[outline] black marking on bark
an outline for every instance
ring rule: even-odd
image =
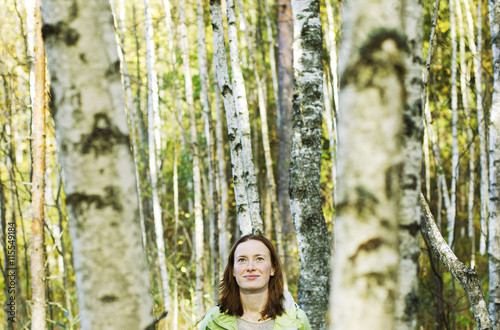
[[[391,198],[395,195],[393,194],[399,193],[399,184],[401,176],[402,170],[402,166],[404,166],[400,163],[401,164],[396,164],[391,166],[386,170],[385,175],[385,194],[388,199],[393,199]]]
[[[58,109],[56,105],[56,95],[55,90],[51,84],[50,86],[50,96],[49,107],[49,111],[54,120]]]
[[[228,133],[228,138],[230,142],[233,142],[236,138],[235,134],[231,132]]]
[[[84,53],[80,53],[79,56],[80,59],[83,63],[87,63],[86,55]]]
[[[355,189],[357,194],[356,199],[355,205],[358,212],[358,214],[362,214],[365,210],[371,213],[374,213],[375,209],[375,205],[379,203],[379,202],[375,195],[373,194],[363,186],[357,186]]]
[[[113,295],[106,295],[100,298],[100,300],[101,302],[106,303],[112,303],[117,300],[117,297]]]
[[[303,26],[301,32],[301,36],[302,42],[304,47],[308,49],[320,50],[319,52],[321,54],[323,37],[322,32],[321,25],[317,24],[309,24],[309,21],[306,21]]]
[[[115,62],[110,65],[106,71],[105,76],[108,80],[110,80],[119,79],[121,74],[120,69],[120,62],[121,61],[117,60]]]
[[[88,209],[92,205],[97,209],[102,209],[107,207],[111,207],[114,210],[119,212],[123,210],[123,207],[121,203],[120,198],[119,189],[113,186],[108,186],[104,188],[104,196],[95,194],[73,193],[67,196],[66,201],[67,205],[71,207],[73,211],[77,214],[81,214],[81,210]]]
[[[420,300],[418,295],[413,288],[413,290],[405,296],[405,304],[404,319],[405,321],[409,321],[413,319],[417,312],[418,312],[420,304]]]
[[[395,41],[397,48],[400,50],[407,52],[409,51],[407,43],[407,39],[404,33],[398,29],[388,28],[377,28],[372,30],[364,43],[360,46],[359,51],[362,58],[368,59],[372,58],[372,54],[377,51],[381,50],[382,44],[387,40],[391,40]]]
[[[421,226],[420,222],[418,222],[408,225],[400,225],[400,228],[405,230],[409,232],[411,236],[415,237],[420,231],[421,227]]]
[[[357,86],[364,87],[372,87],[379,88],[374,82],[375,78],[387,75],[389,71],[393,71],[404,88],[404,79],[406,68],[403,59],[398,53],[409,51],[407,45],[406,37],[404,33],[397,29],[377,28],[370,33],[363,44],[358,49],[359,58],[354,62],[349,64],[342,75],[342,78],[340,83],[341,87],[352,83]],[[387,56],[378,56],[379,52],[383,50],[382,45],[389,40],[393,40],[399,52],[393,55],[388,53]],[[382,97],[385,94],[381,91]],[[403,92],[406,89],[402,88]]]
[[[116,127],[112,123],[106,113],[97,113],[94,117],[94,122],[92,130],[90,133],[82,137],[82,147],[81,151],[84,155],[93,151],[96,157],[110,152],[115,145],[124,144],[128,146],[129,144],[129,139],[128,135],[124,134]]]
[[[62,42],[68,46],[74,46],[78,41],[80,36],[78,32],[74,29],[70,27],[67,23],[61,21],[56,24],[44,24],[42,27],[42,36],[46,43],[50,44],[53,42]]]
[[[411,190],[413,191],[417,189],[418,182],[419,178],[416,175],[412,174],[408,174],[404,179],[404,184],[402,188],[405,190]]]

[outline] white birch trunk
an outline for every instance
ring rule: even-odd
[[[490,143],[490,207],[489,230],[489,245],[488,249],[489,263],[489,312],[493,322],[493,328],[497,329],[500,328],[500,225],[498,219],[498,211],[500,208],[500,202],[498,184],[500,180],[500,75],[500,5],[497,1],[489,0],[489,16],[492,44],[493,66],[493,89],[492,104],[490,112],[490,133],[489,137]]]
[[[223,122],[222,107],[219,87],[217,83],[215,83],[214,87],[216,114],[216,150],[218,167],[217,168],[218,183],[220,195],[220,210],[218,226],[219,234],[219,247],[220,257],[222,261],[227,260],[229,246],[228,227],[227,223],[228,217],[228,187],[226,173],[226,168],[223,133]],[[216,60],[214,55],[213,64],[213,68],[214,82],[218,81],[217,77]]]
[[[268,0],[263,0],[265,7],[266,26],[267,30],[267,35],[269,46],[269,59],[271,68],[271,72],[273,85],[273,94],[275,103],[276,113],[278,117],[280,113],[279,88],[277,70],[276,65],[275,48],[275,44],[271,22],[270,15],[270,11],[269,7]]]
[[[481,178],[480,183],[480,199],[481,201],[480,216],[481,229],[480,234],[480,252],[483,256],[486,252],[486,243],[488,232],[487,221],[488,223],[488,170],[486,150],[486,135],[484,117],[484,112],[482,106],[482,87],[481,50],[482,38],[481,29],[478,29],[477,40],[477,46],[474,37],[474,25],[470,6],[468,0],[464,0],[464,4],[468,25],[468,35],[469,47],[471,50],[474,60],[474,67],[476,91],[476,100],[478,127],[478,133],[480,140],[479,144],[480,160],[480,174]],[[481,17],[480,10],[478,10],[477,22],[478,26],[481,26]],[[478,8],[481,8],[481,0],[478,3]]]
[[[321,161],[321,141],[323,117],[323,78],[322,45],[323,40],[319,10],[319,1],[313,0],[292,0],[292,5],[294,38],[293,47],[294,60],[293,65],[295,82],[293,107],[294,113],[292,144],[292,152],[290,162],[290,207],[295,228],[300,260],[300,268],[298,302],[301,307],[307,313],[312,329],[326,329],[325,315],[328,309],[328,303],[330,287],[330,272],[329,261],[331,256],[329,235],[323,214],[320,187]]]
[[[480,330],[490,330],[494,329],[489,318],[485,297],[480,284],[477,272],[473,269],[468,268],[458,259],[444,239],[436,225],[425,198],[421,194],[420,199],[422,231],[429,241],[435,254],[437,255],[443,264],[460,284],[467,294],[472,306],[477,327]]]
[[[404,21],[404,28],[408,42],[409,52],[405,59],[406,73],[405,78],[406,96],[404,112],[403,157],[402,191],[399,216],[399,253],[400,257],[398,269],[398,290],[396,306],[396,317],[395,330],[416,329],[419,302],[418,293],[418,260],[420,253],[419,235],[420,229],[418,201],[421,187],[422,140],[423,134],[422,99],[421,101],[423,58],[423,2],[416,0],[405,0],[403,9]]]
[[[326,7],[328,22],[327,37],[328,45],[328,49],[330,57],[330,67],[332,79],[333,97],[334,111],[337,112],[339,111],[338,104],[339,97],[338,86],[337,61],[337,50],[335,33],[334,28],[335,25],[334,20],[333,9],[330,0],[326,0]]]
[[[159,130],[160,132],[158,88],[157,77],[155,66],[156,61],[155,48],[155,44],[153,38],[153,30],[151,14],[149,6],[149,0],[144,0],[145,14],[146,42],[146,56],[148,88],[148,132],[149,166],[151,181],[151,185],[156,244],[158,251],[158,259],[162,288],[162,292],[163,306],[165,311],[169,311],[171,303],[166,257],[162,212],[159,199],[158,190],[158,176],[157,172],[159,167],[160,159],[159,147],[161,147]]]
[[[185,10],[185,2],[179,1],[180,27],[180,33],[183,64],[184,69],[185,85],[186,101],[188,108],[190,123],[190,135],[192,148],[194,197],[195,235],[195,247],[196,283],[196,312],[198,317],[201,317],[204,313],[203,293],[204,279],[203,265],[204,239],[203,235],[204,231],[203,215],[202,211],[201,180],[201,176],[199,154],[199,146],[196,128],[196,120],[193,95],[193,85],[192,81],[189,54],[188,37],[187,32]]]
[[[242,149],[241,135],[239,131],[238,116],[235,106],[233,87],[230,81],[228,71],[224,37],[224,32],[220,0],[210,0],[210,10],[212,17],[212,23],[214,39],[214,47],[218,85],[222,95],[225,109],[228,128],[228,135],[230,147],[234,189],[237,213],[240,230],[243,235],[248,234],[252,232],[252,220],[249,207],[249,201],[246,186],[246,180],[244,175],[245,169],[241,153]]]
[[[61,149],[61,160],[65,181],[66,201],[70,217],[75,269],[82,329],[144,329],[152,323],[152,301],[149,294],[148,273],[141,241],[141,229],[138,220],[138,203],[125,109],[125,101],[120,76],[120,65],[109,4],[104,1],[45,1],[43,9],[44,20],[43,33],[46,43],[52,88],[52,111],[56,124],[56,135]]]
[[[241,135],[242,153],[245,169],[245,178],[252,224],[252,231],[257,232],[263,232],[263,225],[260,213],[260,205],[256,175],[253,160],[251,140],[251,134],[248,107],[244,81],[240,63],[240,53],[238,47],[238,42],[235,7],[234,0],[227,0],[228,41],[230,54],[231,65],[234,96],[238,117],[239,131]]]
[[[32,69],[30,73],[34,73],[34,80],[30,78],[30,85],[32,105],[33,121],[32,176],[32,213],[30,255],[31,276],[32,284],[32,304],[31,327],[34,330],[47,330],[46,315],[47,308],[46,303],[46,291],[47,287],[45,265],[46,261],[45,242],[44,237],[45,229],[45,183],[46,151],[45,131],[46,101],[45,93],[46,81],[45,48],[42,37],[42,21],[40,4],[40,0],[34,1],[34,8],[33,17],[28,18],[33,20],[33,29],[32,33],[33,41],[33,47],[32,51],[33,61]]]
[[[430,170],[430,164],[429,143],[429,137],[427,128],[424,121],[424,152],[425,172],[426,194],[426,198],[430,200],[430,187],[431,183],[430,179],[431,175]]]
[[[456,204],[456,190],[458,174],[458,147],[457,124],[457,80],[456,76],[457,72],[457,41],[456,30],[455,7],[455,0],[449,0],[450,25],[451,43],[451,83],[450,81],[451,89],[451,104],[452,120],[451,124],[452,128],[452,158],[451,171],[450,204],[447,214],[448,238],[448,244],[453,248],[455,232]]]
[[[354,0],[347,3],[344,12],[344,27],[340,53],[341,94],[339,107],[338,178],[338,195],[336,227],[336,251],[333,260],[334,271],[331,312],[333,320],[332,329],[394,329],[395,317],[397,299],[399,251],[398,242],[398,219],[400,212],[400,180],[403,157],[402,150],[403,118],[405,83],[401,70],[405,65],[406,38],[402,21],[402,11],[397,9],[399,1],[387,1],[383,2]]]
[[[216,229],[220,213],[220,205],[218,187],[215,182],[216,174],[214,155],[211,113],[211,109],[208,94],[208,86],[209,82],[208,73],[207,52],[205,39],[206,39],[204,16],[204,12],[202,0],[197,0],[197,21],[198,33],[197,44],[199,71],[200,75],[202,112],[204,121],[205,136],[206,142],[206,149],[208,168],[208,190],[206,193],[207,204],[212,211],[210,222],[210,245],[214,251],[213,256],[213,280],[214,286],[213,295],[213,299],[217,300],[217,286],[219,282],[219,269],[218,264],[220,260],[218,251],[219,247],[219,241]]]
[[[475,154],[475,150],[473,141],[474,137],[470,123],[467,127],[467,141],[469,141],[469,168],[468,191],[468,199],[467,203],[468,217],[468,224],[467,228],[470,239],[471,268],[475,268],[475,244],[474,221],[474,194],[475,166],[474,162]],[[458,17],[460,40],[460,78],[462,101],[467,123],[471,122],[470,114],[471,104],[471,98],[467,82],[468,82],[470,76],[465,53],[465,31],[463,21],[463,15],[461,5],[461,1],[458,0],[456,5]],[[470,26],[469,28],[469,37],[470,35]],[[464,3],[468,1],[465,0]]]

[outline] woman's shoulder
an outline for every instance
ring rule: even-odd
[[[220,311],[219,306],[215,306],[206,313],[199,327],[200,330],[211,329],[233,329],[233,326],[236,321],[236,318]]]

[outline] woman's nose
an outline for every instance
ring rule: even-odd
[[[252,270],[254,269],[254,265],[252,261],[249,261],[247,265],[247,270]]]

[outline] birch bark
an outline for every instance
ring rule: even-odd
[[[333,267],[334,271],[331,313],[333,317],[333,329],[393,329],[395,325],[395,314],[398,280],[399,249],[398,244],[398,218],[400,214],[400,181],[403,158],[402,150],[404,96],[406,92],[405,88],[404,71],[407,46],[401,11],[397,9],[400,1],[369,1],[355,0],[346,4],[344,11],[344,20],[343,38],[340,49],[340,74],[342,78],[340,86],[338,160],[338,195],[336,229],[336,249]]]
[[[34,16],[34,50],[33,54],[35,78],[34,85],[35,95],[32,94],[33,126],[33,139],[32,160],[33,164],[32,191],[32,216],[31,239],[31,266],[32,288],[32,309],[31,322],[33,330],[42,330],[46,329],[46,299],[45,250],[44,233],[45,221],[44,217],[45,191],[45,160],[46,156],[45,135],[45,117],[46,113],[45,82],[46,67],[45,60],[45,48],[42,36],[42,21],[40,4],[40,0],[35,1]]]
[[[213,298],[217,300],[217,286],[219,282],[219,269],[218,264],[221,260],[218,255],[219,243],[218,234],[216,229],[218,226],[220,211],[220,205],[218,185],[215,183],[217,177],[215,165],[213,140],[212,121],[211,116],[212,114],[209,99],[208,90],[209,80],[208,75],[207,50],[205,41],[206,37],[205,29],[204,12],[202,0],[197,0],[197,21],[198,33],[197,44],[199,71],[200,76],[201,92],[200,96],[202,105],[202,114],[204,121],[204,125],[206,144],[206,149],[208,168],[208,181],[209,188],[206,194],[209,206],[212,211],[210,225],[211,246],[213,250],[213,281],[214,285]]]
[[[204,241],[204,228],[202,208],[201,181],[201,176],[199,154],[199,146],[196,128],[196,120],[193,95],[193,86],[190,65],[188,39],[186,23],[185,5],[184,1],[179,1],[180,28],[180,33],[183,64],[184,69],[185,85],[186,101],[188,108],[190,123],[190,134],[192,150],[194,197],[195,236],[195,254],[196,276],[196,296],[197,316],[200,317],[204,314],[203,293],[204,281],[203,261]]]
[[[419,309],[418,286],[418,260],[420,253],[419,233],[420,229],[418,201],[421,188],[421,174],[423,127],[423,106],[421,98],[423,62],[423,0],[406,0],[403,5],[404,27],[408,43],[409,51],[405,58],[406,75],[405,80],[406,95],[404,113],[403,153],[404,157],[402,183],[402,192],[400,204],[399,223],[399,253],[400,257],[398,269],[398,290],[396,308],[396,318],[395,329],[415,329],[417,324],[417,314]]]
[[[156,62],[155,47],[152,20],[149,4],[150,0],[144,0],[145,14],[146,42],[146,55],[148,90],[148,145],[149,167],[151,183],[154,225],[155,229],[156,245],[158,252],[158,259],[162,289],[163,306],[165,311],[170,310],[171,301],[167,267],[162,212],[158,192],[158,176],[157,172],[160,167],[160,149],[161,145],[160,134],[159,103],[157,75],[155,66]]]
[[[490,208],[489,231],[489,245],[488,249],[489,263],[489,312],[491,316],[493,328],[500,328],[500,225],[498,219],[498,210],[500,207],[500,202],[498,186],[500,179],[500,4],[498,1],[488,0],[492,47],[493,63],[493,90],[492,103],[490,113],[490,174]]]
[[[477,49],[470,48],[472,49],[474,57],[474,61],[476,96],[476,101],[478,128],[478,132],[480,140],[480,146],[479,151],[480,155],[481,181],[480,188],[481,210],[480,212],[481,218],[480,253],[484,256],[487,248],[486,244],[488,233],[488,210],[489,206],[488,189],[488,161],[486,151],[486,127],[484,115],[482,92],[482,65],[481,61],[482,45],[482,29],[478,27],[477,34]],[[466,1],[467,16],[469,21],[469,32],[472,34],[469,38],[469,45],[473,47],[473,26],[470,10],[468,10],[468,2]],[[477,26],[481,27],[482,14],[481,13],[481,0],[478,1],[477,22]]]
[[[471,303],[477,327],[480,330],[485,330],[494,329],[489,318],[486,302],[479,280],[477,272],[473,269],[469,269],[458,259],[444,239],[436,225],[425,198],[421,194],[420,199],[422,231],[429,241],[433,250],[438,256],[443,264],[460,284],[466,292]]]
[[[474,160],[475,150],[473,141],[474,137],[470,123],[467,127],[467,141],[471,141],[469,144],[469,169],[468,192],[468,224],[467,228],[470,239],[470,244],[471,264],[470,268],[474,268],[475,264],[475,244],[474,221],[473,207],[474,207],[474,190],[475,167]],[[461,1],[457,1],[457,10],[459,27],[460,41],[459,45],[460,59],[460,80],[462,100],[467,123],[471,122],[470,116],[471,100],[469,89],[467,84],[470,75],[467,66],[467,61],[465,53],[465,31],[463,21],[463,15],[461,5]]]
[[[290,207],[294,223],[300,259],[300,269],[298,303],[305,311],[313,329],[326,329],[325,315],[328,309],[328,303],[330,287],[330,271],[329,260],[331,255],[329,235],[323,214],[320,188],[321,160],[321,140],[323,116],[323,77],[322,44],[323,40],[321,24],[319,13],[319,1],[313,0],[292,0],[293,26],[294,37],[293,48],[294,57],[293,66],[295,83],[293,108],[294,112],[292,151],[290,162]]]
[[[451,83],[450,81],[451,89],[451,104],[452,120],[451,124],[452,128],[452,158],[450,198],[450,208],[446,211],[451,214],[447,214],[448,222],[447,221],[448,235],[448,243],[452,248],[453,246],[455,231],[456,205],[456,191],[458,172],[458,147],[457,124],[457,86],[456,84],[457,80],[456,76],[457,72],[457,41],[456,30],[455,7],[455,0],[449,0],[450,24],[451,46],[452,51],[451,54]]]
[[[149,295],[148,274],[141,239],[141,230],[138,221],[138,204],[132,156],[130,150],[124,98],[120,75],[120,65],[109,3],[100,1],[55,1],[45,0],[42,11],[44,24],[42,30],[46,45],[52,88],[52,102],[51,111],[56,123],[56,135],[61,149],[61,162],[65,181],[66,201],[70,217],[75,269],[82,329],[134,329],[145,328],[152,323],[152,301]]]
[[[228,135],[230,147],[234,190],[238,220],[240,230],[243,235],[248,234],[252,232],[252,221],[249,208],[249,203],[244,174],[245,169],[242,159],[241,151],[242,147],[241,136],[239,132],[238,121],[238,115],[236,111],[232,84],[230,82],[228,71],[224,37],[224,32],[220,0],[210,0],[210,10],[212,17],[213,37],[218,85],[222,95],[225,109],[228,128]]]
[[[227,260],[229,245],[228,229],[227,225],[228,215],[228,187],[226,173],[226,166],[224,149],[223,128],[223,123],[222,106],[220,98],[220,91],[217,83],[215,83],[214,87],[216,114],[216,137],[217,169],[218,183],[220,194],[220,213],[218,225],[219,235],[219,249],[221,257],[221,260]],[[218,81],[217,77],[216,60],[214,55],[213,64],[213,68],[214,82]]]
[[[263,232],[263,225],[260,212],[260,204],[256,174],[254,166],[252,151],[250,123],[244,80],[240,64],[240,57],[237,32],[235,5],[234,0],[227,0],[228,42],[229,46],[232,74],[233,87],[235,103],[238,115],[239,130],[241,135],[242,151],[243,160],[245,168],[245,180],[249,203],[250,213],[252,221],[252,230],[255,232]]]

